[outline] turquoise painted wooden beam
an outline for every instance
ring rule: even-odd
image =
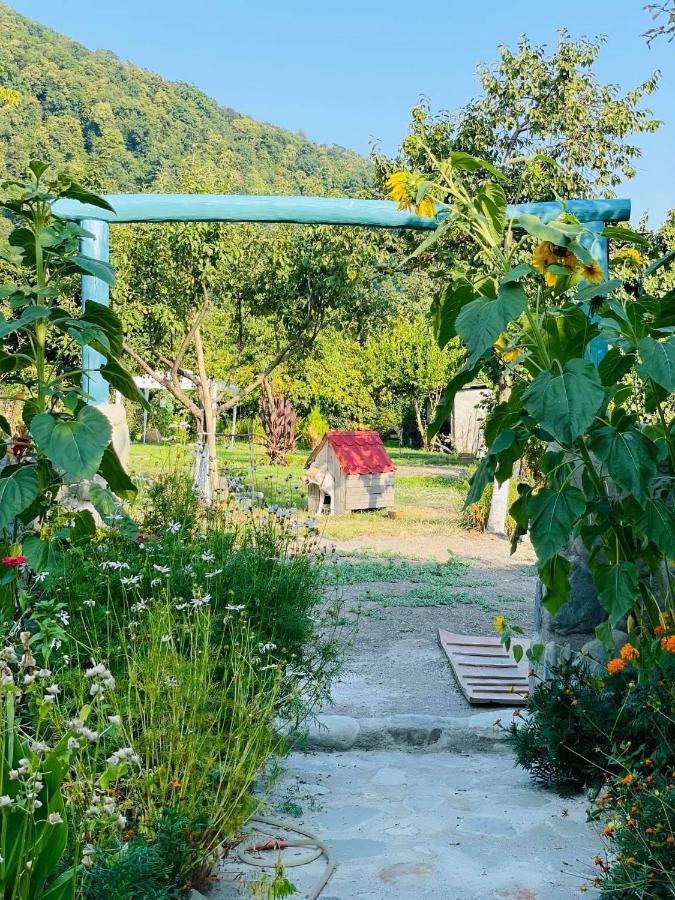
[[[93,405],[109,402],[109,387],[100,370],[101,366],[105,364],[105,357],[91,347],[85,346],[82,355],[82,389],[88,394]],[[103,221],[86,219],[81,221],[81,225],[91,236],[80,239],[80,249],[83,255],[106,262],[109,258],[109,224]],[[108,306],[110,301],[108,284],[100,279],[84,274],[81,278],[81,290],[82,306],[88,300]]]
[[[349,225],[382,228],[397,228],[432,231],[437,225],[437,220],[401,211],[395,202],[384,200],[361,200],[300,196],[215,195],[197,194],[149,194],[106,195],[106,199],[114,209],[115,213],[70,200],[60,200],[53,205],[54,212],[63,218],[77,220],[100,220],[112,223],[147,222],[214,221]],[[624,222],[630,218],[630,200],[569,200],[564,206],[583,222]],[[510,218],[522,212],[534,213],[548,220],[560,212],[563,204],[556,202],[543,202],[510,206],[507,211]]]

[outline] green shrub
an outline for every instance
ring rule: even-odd
[[[312,449],[317,446],[325,434],[329,429],[329,424],[318,405],[314,405],[302,426],[301,431],[302,437],[305,443]]]
[[[675,722],[655,711],[673,709],[672,665],[667,661],[649,676],[638,680],[634,670],[627,668],[615,675],[596,675],[591,673],[585,658],[575,657],[561,662],[548,680],[540,682],[529,697],[526,718],[510,727],[510,737],[519,765],[527,769],[536,780],[546,784],[585,786],[601,784],[609,772],[618,770],[611,758],[616,740],[620,739],[642,747],[644,754],[665,765],[671,748],[675,745]]]
[[[185,884],[193,866],[193,851],[186,839],[188,821],[176,808],[168,808],[140,834],[136,834],[126,843],[120,842],[95,849],[89,866],[82,866],[79,893],[83,900],[181,900],[190,894]]]

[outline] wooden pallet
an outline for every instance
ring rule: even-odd
[[[511,654],[507,654],[498,637],[491,637],[457,634],[438,628],[439,643],[446,654],[458,683],[468,702],[474,705],[496,704],[513,707],[524,706],[527,700],[529,662],[525,656],[518,664]],[[529,640],[519,639],[518,643],[526,650],[531,645]]]

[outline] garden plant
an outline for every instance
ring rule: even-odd
[[[472,243],[471,261],[451,265],[430,311],[440,347],[459,335],[468,354],[465,365],[449,383],[430,432],[436,432],[451,410],[455,393],[489,366],[497,366],[500,397],[485,422],[486,453],[473,476],[465,504],[477,503],[492,483],[507,481],[522,456],[537,460],[531,483],[521,481],[509,512],[515,523],[512,546],[527,532],[535,549],[545,608],[554,616],[569,599],[570,562],[565,552],[573,541],[580,541],[587,552],[591,575],[606,619],[595,631],[611,656],[602,678],[591,678],[583,666],[562,667],[552,682],[535,689],[530,720],[514,738],[520,761],[542,779],[608,780],[604,813],[613,817],[604,834],[617,845],[599,866],[598,881],[609,896],[671,897],[675,879],[672,848],[672,797],[675,629],[672,561],[675,556],[675,420],[672,407],[675,388],[675,295],[647,293],[644,282],[675,259],[675,250],[651,260],[648,237],[615,225],[596,232],[577,219],[563,201],[548,218],[508,211],[502,173],[489,162],[457,151],[440,160],[420,141],[424,170],[394,172],[388,179],[389,194],[404,207],[439,216],[439,226],[412,254],[417,258],[436,249],[447,267],[443,243],[459,239]],[[626,245],[615,255],[632,270],[629,281],[609,277],[602,264],[602,237]],[[666,786],[663,799],[627,807],[628,791],[658,783]],[[505,645],[520,660],[524,650],[517,642],[521,630],[498,616],[495,623]],[[639,780],[632,767],[638,765],[634,753],[651,761]],[[625,628],[630,638],[617,650],[615,629]],[[524,165],[555,166],[554,160],[540,156]],[[526,654],[536,665],[543,647],[535,644]],[[615,775],[623,790],[613,789]]]
[[[2,270],[13,278],[2,289],[0,376],[6,455],[0,467],[1,531],[0,840],[0,888],[10,898],[186,897],[192,884],[206,883],[220,855],[236,842],[239,829],[261,803],[257,790],[269,759],[285,750],[274,724],[280,719],[296,729],[325,694],[339,666],[340,606],[329,587],[314,524],[287,508],[268,507],[263,496],[232,474],[227,500],[206,508],[185,473],[167,474],[154,482],[134,483],[112,449],[109,419],[89,402],[80,353],[87,348],[104,355],[103,376],[131,402],[142,400],[120,360],[123,328],[113,310],[90,302],[78,314],[70,297],[76,275],[89,274],[113,283],[112,269],[80,253],[84,230],[52,214],[54,200],[71,198],[108,208],[108,203],[63,176],[50,177],[45,164],[33,162],[27,183],[4,182],[2,206],[13,226],[2,252]],[[293,889],[279,870],[277,884]]]

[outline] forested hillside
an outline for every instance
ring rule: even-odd
[[[0,113],[0,170],[21,171],[30,157],[46,158],[78,179],[98,189],[111,192],[147,188],[180,189],[180,165],[193,156],[210,171],[208,181],[212,184],[215,173],[222,191],[360,195],[370,184],[370,164],[356,153],[340,147],[316,145],[303,136],[258,121],[222,106],[192,85],[167,81],[158,75],[119,60],[113,53],[105,50],[92,51],[0,4],[0,85],[19,91],[21,103]]]

